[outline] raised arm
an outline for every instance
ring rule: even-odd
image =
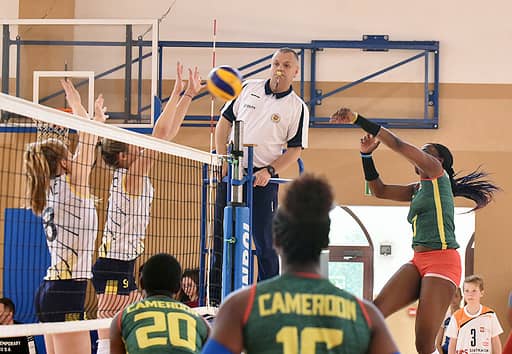
[[[157,119],[155,126],[152,133],[152,136],[163,139],[167,139],[170,134],[170,128],[174,119],[176,115],[176,106],[179,100],[179,96],[183,88],[183,82],[182,77],[183,65],[178,61],[176,69],[177,74],[173,89],[170,96],[168,101],[164,109]]]
[[[172,140],[176,135],[180,127],[184,117],[192,99],[202,87],[197,67],[193,73],[189,69],[189,81],[186,92],[180,100],[180,95],[184,85],[182,78],[183,66],[179,61],[177,64],[177,75],[174,87],[167,104],[164,110],[159,117],[153,130],[153,136],[165,140]],[[158,153],[152,150],[145,149],[140,151],[139,156],[133,161],[128,170],[126,181],[126,188],[129,194],[134,195],[140,195],[143,187],[143,176],[147,175]]]
[[[192,100],[204,86],[201,82],[201,78],[197,66],[194,70],[188,69],[188,81],[186,89],[183,95],[179,98],[184,86],[182,77],[183,71],[183,66],[179,61],[177,64],[177,75],[174,87],[168,102],[164,110],[159,117],[153,131],[153,136],[167,140],[172,140],[177,134]]]
[[[205,85],[200,82],[202,81],[197,67],[195,67],[193,72],[190,68],[188,71],[189,75],[187,85],[185,92],[179,101],[176,108],[176,116],[171,127],[170,132],[167,138],[168,140],[172,140],[177,134],[187,112],[192,100],[205,86]]]
[[[347,108],[342,108],[333,114],[330,122],[348,124],[355,124],[359,126],[368,133],[374,136],[380,141],[394,151],[402,155],[421,170],[429,177],[434,178],[440,176],[443,172],[443,168],[441,162],[433,156],[413,145],[403,140],[387,129],[375,123],[368,120]]]
[[[89,178],[95,156],[95,148],[98,136],[80,132],[78,134],[78,142],[72,162],[71,177],[71,183],[76,187],[78,187],[81,194],[88,195],[89,187]],[[73,85],[70,80],[61,80],[61,84],[65,91],[67,101],[74,114],[82,117],[88,119],[87,113],[81,102],[80,95]],[[100,94],[95,102],[95,110],[93,120],[100,122],[104,122],[106,118],[103,96]]]
[[[407,185],[389,185],[384,183],[377,171],[373,160],[372,153],[376,150],[380,143],[373,135],[367,134],[360,139],[360,149],[363,167],[365,178],[373,195],[378,198],[399,201],[410,201],[414,193],[416,187],[416,183]]]

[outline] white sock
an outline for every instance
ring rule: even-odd
[[[110,339],[106,338],[108,339],[98,339],[97,342],[97,354],[110,354]]]

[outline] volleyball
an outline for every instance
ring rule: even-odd
[[[212,95],[224,101],[228,101],[234,99],[240,94],[242,87],[242,74],[236,69],[227,65],[223,65],[214,68],[210,72],[207,79],[207,88]]]

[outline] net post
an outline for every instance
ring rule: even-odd
[[[243,177],[243,141],[242,143],[243,135],[243,122],[237,119],[234,123],[234,140],[233,149],[231,153],[233,157],[231,166],[232,172],[232,177],[238,181],[242,181]],[[232,194],[231,203],[235,203],[239,204],[243,203],[243,185],[238,183],[234,183],[231,187]]]
[[[231,197],[228,201],[228,205],[224,208],[224,236],[223,255],[222,300],[233,291],[250,284],[251,262],[250,263],[251,253],[251,224],[250,209],[243,200],[244,184],[248,183],[246,187],[252,190],[251,179],[244,178],[243,167],[243,121],[235,121],[234,130],[234,140],[231,151],[230,167],[228,177],[228,188],[231,192]]]
[[[199,292],[198,296],[199,300],[199,306],[206,306],[206,298],[205,289],[207,284],[208,284],[206,268],[206,262],[208,251],[206,246],[207,230],[207,209],[208,188],[211,188],[210,182],[208,178],[209,173],[207,164],[203,164],[202,171],[202,191],[201,214],[201,224],[200,247],[200,251],[199,282]]]

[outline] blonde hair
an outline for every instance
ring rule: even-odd
[[[56,177],[60,160],[67,159],[68,150],[67,146],[61,141],[55,138],[51,138],[38,142],[31,143],[26,146],[24,154],[24,166],[26,175],[31,208],[35,214],[40,215],[46,206],[46,194],[50,185],[50,179]]]
[[[482,277],[478,275],[469,275],[471,276],[467,276],[464,280],[464,284],[469,283],[474,284],[479,286],[480,291],[483,291],[484,289],[484,281]]]
[[[122,152],[127,152],[128,148],[128,144],[121,142],[105,138],[102,138],[99,143],[101,151],[102,158],[107,165],[112,168],[119,168],[119,154]]]

